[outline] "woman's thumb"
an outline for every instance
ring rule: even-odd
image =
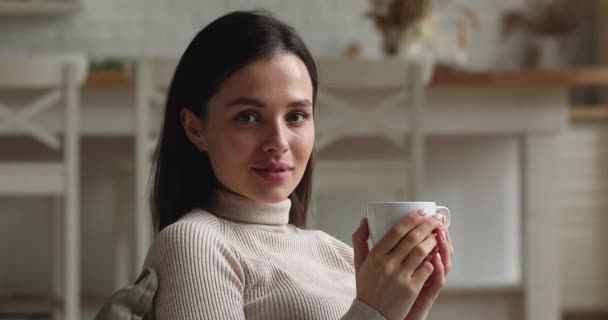
[[[352,240],[354,252],[354,258],[355,270],[357,274],[359,269],[359,268],[369,253],[369,249],[367,241],[369,237],[369,231],[367,222],[367,218],[362,218],[359,225],[358,229],[354,232],[352,236]]]

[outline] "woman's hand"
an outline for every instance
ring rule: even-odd
[[[434,302],[437,298],[441,289],[442,289],[445,284],[445,280],[451,269],[451,257],[454,251],[449,231],[443,224],[437,234],[438,246],[438,252],[432,256],[432,260],[434,267],[433,275],[428,279],[422,289],[405,319],[406,320],[425,320]]]
[[[362,219],[360,226],[352,237],[353,242],[356,277],[357,299],[367,304],[379,312],[388,320],[398,320],[405,319],[427,281],[435,269],[434,263],[427,258],[437,246],[438,242],[433,232],[442,226],[442,222],[430,217],[426,217],[421,213],[413,213],[408,215],[390,229],[387,233],[370,251],[367,244],[369,233],[366,219]]]

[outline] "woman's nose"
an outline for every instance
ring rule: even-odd
[[[267,131],[266,138],[265,142],[263,147],[265,152],[271,152],[284,153],[288,148],[288,143],[286,135],[286,129],[283,124],[279,123],[274,123],[269,126]]]

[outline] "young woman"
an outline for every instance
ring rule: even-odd
[[[158,272],[159,285],[154,304],[156,319],[415,319],[425,319],[443,284],[450,267],[452,249],[448,231],[439,219],[412,213],[399,223],[370,251],[367,245],[368,231],[365,219],[353,235],[353,248],[323,232],[303,229],[310,200],[314,153],[315,131],[313,117],[318,80],[315,63],[300,36],[289,26],[261,11],[230,13],[214,21],[197,34],[179,61],[169,90],[162,131],[157,153],[151,202],[157,234],[145,264]]]

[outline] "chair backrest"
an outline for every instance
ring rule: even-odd
[[[0,55],[0,135],[24,135],[32,137],[53,150],[59,150],[62,146],[59,134],[50,130],[34,119],[39,114],[55,106],[62,105],[64,122],[63,129],[63,144],[65,153],[70,152],[77,140],[79,117],[79,88],[84,81],[88,72],[88,64],[85,56],[78,54],[64,55],[28,55],[18,56]],[[15,93],[28,93],[29,103],[10,106],[8,102]]]
[[[0,88],[17,89],[47,89],[59,86],[65,81],[65,69],[66,65],[74,66],[75,70],[74,78],[75,84],[80,85],[84,82],[88,73],[88,62],[86,56],[79,54],[52,54],[44,55],[40,54],[22,55],[4,55],[0,54]]]
[[[165,105],[168,89],[177,65],[177,59],[146,58],[138,61],[136,67],[136,97],[137,119],[137,131],[136,135],[142,139],[147,139],[146,146],[146,152],[150,153],[153,152],[157,141],[157,133],[160,128],[161,113]]]
[[[320,77],[320,84],[323,88],[332,89],[373,90],[380,90],[393,89],[404,90],[413,80],[410,73],[416,65],[405,60],[397,59],[384,59],[380,60],[372,59],[326,59],[317,59],[317,61]]]
[[[395,149],[399,149],[407,153],[407,157],[397,161],[402,161],[402,166],[390,159],[382,159],[389,161],[392,167],[403,169],[405,172],[394,172],[395,177],[404,179],[400,193],[406,190],[409,198],[415,199],[419,192],[424,170],[423,101],[425,90],[421,65],[404,59],[318,59],[319,87],[315,110],[316,146],[319,157],[319,169],[323,168],[323,155],[333,145],[341,149],[345,146],[334,145],[343,138],[379,138],[387,140]],[[340,169],[340,179],[344,182],[363,177],[359,167],[370,168],[375,166],[361,162],[353,162],[353,158],[345,157],[339,158],[334,151],[331,160],[325,160],[327,165],[342,168],[352,168],[350,176],[346,169]],[[323,173],[324,177],[318,176],[316,189],[323,190],[331,189],[340,190],[339,182],[331,181],[337,175]],[[392,179],[387,181],[387,187],[396,185]],[[372,163],[378,163],[378,160],[368,160]],[[375,174],[382,175],[379,171],[375,170]],[[342,185],[341,189],[350,188]]]
[[[385,138],[402,148],[407,142],[407,136],[416,137],[420,132],[421,108],[424,89],[420,68],[417,64],[400,59],[364,60],[329,59],[318,59],[319,75],[319,86],[316,113],[318,113],[317,147],[319,151],[343,137],[368,137],[373,136]],[[341,122],[348,119],[348,123]]]
[[[152,224],[150,218],[148,202],[148,188],[150,180],[152,164],[152,156],[158,142],[158,134],[161,124],[162,113],[165,103],[169,86],[177,65],[178,59],[144,58],[138,61],[136,65],[135,89],[136,119],[135,150],[135,194],[135,257],[133,273],[136,274],[143,264],[149,247],[153,237]]]

